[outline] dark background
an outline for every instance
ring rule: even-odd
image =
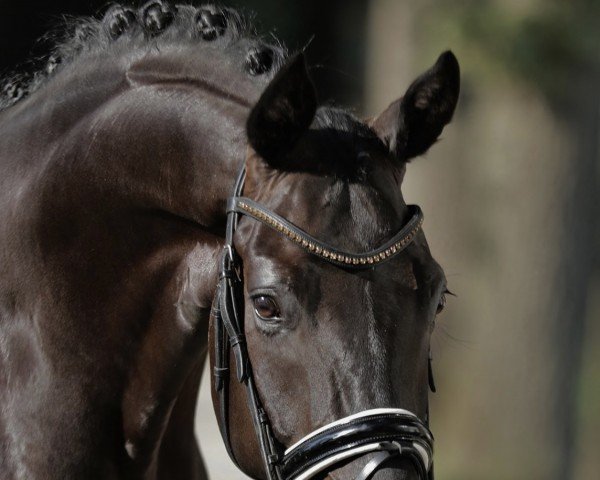
[[[344,103],[352,103],[362,95],[363,83],[362,75],[365,44],[364,40],[365,20],[368,2],[361,0],[341,0],[284,2],[275,0],[259,0],[246,2],[224,2],[251,12],[260,10],[260,17],[257,21],[260,30],[265,33],[273,33],[292,50],[300,49],[311,42],[306,54],[313,68],[313,75],[323,100],[334,100]],[[28,1],[0,0],[0,71],[8,73],[23,62],[46,52],[51,43],[42,38],[48,31],[60,24],[62,16],[99,15],[111,4],[104,1],[82,0],[64,0],[52,1],[34,0]]]
[[[44,47],[37,42],[51,27],[55,26],[63,14],[78,15],[88,15],[96,11],[104,2],[99,1],[73,0],[54,1],[34,0],[25,1],[13,0],[1,0],[0,5],[0,59],[2,71],[11,70],[18,64],[27,60],[33,51],[44,52]]]

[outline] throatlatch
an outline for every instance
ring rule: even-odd
[[[238,177],[233,195],[228,202],[225,246],[221,261],[219,283],[212,310],[214,327],[215,353],[214,378],[220,404],[220,430],[229,455],[234,463],[239,467],[231,446],[229,428],[229,360],[231,349],[235,359],[237,380],[246,386],[248,408],[252,417],[268,480],[308,480],[345,460],[376,452],[355,480],[367,480],[392,459],[400,457],[411,460],[421,480],[433,480],[433,437],[426,423],[413,413],[403,409],[389,408],[368,410],[340,419],[313,432],[285,450],[274,437],[268,416],[262,406],[257,391],[247,350],[243,323],[244,315],[243,282],[240,262],[233,244],[233,237],[240,215],[247,215],[265,224],[312,254],[332,264],[349,269],[371,268],[394,257],[411,244],[422,225],[423,216],[419,206],[410,205],[411,218],[403,228],[381,247],[367,253],[352,253],[339,250],[313,237],[287,220],[252,200],[241,196],[245,177],[243,168]],[[430,386],[435,389],[430,369]]]

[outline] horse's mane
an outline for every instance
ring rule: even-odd
[[[70,18],[64,19],[61,26],[44,38],[52,45],[47,55],[29,64],[29,71],[12,74],[0,82],[0,111],[5,110],[39,89],[63,70],[68,70],[78,60],[100,54],[119,55],[128,52],[156,49],[169,45],[191,45],[195,48],[213,48],[225,50],[237,42],[249,40],[249,44],[261,46],[249,50],[245,57],[239,58],[248,74],[272,77],[287,59],[287,49],[272,34],[267,41],[258,34],[250,16],[234,9],[216,6],[212,4],[197,6],[193,4],[170,4],[163,0],[150,0],[137,9],[123,4],[111,4],[100,17]],[[381,142],[372,130],[348,110],[323,105],[317,111],[312,125],[328,138],[361,138],[381,147]],[[331,163],[330,168],[338,174],[355,176],[364,172],[364,161],[356,160]]]
[[[48,54],[24,64],[20,70],[5,77],[0,83],[0,110],[9,107],[37,90],[59,71],[67,67],[80,57],[116,48],[144,49],[157,48],[165,44],[191,43],[217,45],[223,48],[241,39],[255,39],[265,46],[271,57],[264,59],[259,51],[255,59],[246,59],[251,65],[246,68],[258,68],[260,74],[261,61],[268,62],[268,68],[273,74],[283,63],[287,55],[286,48],[271,34],[268,42],[258,35],[252,16],[231,8],[219,7],[212,4],[197,6],[192,3],[174,5],[162,0],[151,0],[138,8],[125,4],[111,4],[102,16],[81,18],[65,17],[59,26],[42,38],[50,45]],[[224,26],[220,23],[224,19]]]

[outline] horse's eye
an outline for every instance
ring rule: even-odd
[[[268,320],[278,318],[280,314],[279,309],[276,302],[272,298],[268,296],[261,295],[254,298],[253,301],[256,314],[262,319]]]

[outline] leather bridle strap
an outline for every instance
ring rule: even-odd
[[[238,176],[233,196],[228,203],[225,244],[220,267],[219,283],[212,310],[214,328],[215,356],[214,374],[216,391],[219,397],[219,427],[229,455],[234,463],[239,467],[232,448],[229,429],[229,410],[230,351],[235,357],[237,380],[246,386],[248,408],[252,418],[268,480],[306,480],[346,459],[376,452],[356,480],[367,480],[388,461],[400,457],[412,460],[422,480],[432,479],[433,438],[426,424],[410,412],[398,409],[383,409],[363,412],[337,421],[312,433],[285,451],[274,437],[268,416],[262,406],[255,384],[246,345],[243,322],[243,282],[240,262],[232,242],[239,215],[246,215],[272,228],[308,252],[328,262],[341,267],[355,269],[371,268],[395,256],[411,244],[421,227],[423,216],[419,206],[408,206],[411,217],[399,232],[377,249],[364,253],[350,253],[335,248],[317,239],[282,217],[250,199],[241,196],[245,177],[244,168]]]
[[[230,375],[229,358],[231,349],[235,357],[237,380],[246,386],[248,407],[253,421],[263,462],[265,466],[269,480],[281,480],[276,468],[278,457],[276,444],[267,415],[261,406],[251,370],[243,327],[243,287],[239,261],[233,245],[233,237],[239,216],[234,212],[228,212],[227,219],[225,244],[220,267],[219,281],[213,307],[214,338],[215,344],[215,363],[214,368],[215,388],[219,396],[219,427],[228,453],[233,462],[240,468],[232,448],[229,429],[229,381]],[[234,191],[236,197],[241,194],[245,177],[244,168],[239,174]]]
[[[248,198],[235,196],[230,199],[228,206],[228,213],[233,212],[249,216],[278,232],[308,252],[328,262],[342,267],[362,269],[371,267],[388,260],[402,252],[412,241],[421,228],[423,221],[423,215],[421,209],[416,205],[408,205],[410,219],[401,230],[377,249],[364,253],[354,253],[343,251],[331,246],[324,242],[317,239],[279,215],[256,202]]]

